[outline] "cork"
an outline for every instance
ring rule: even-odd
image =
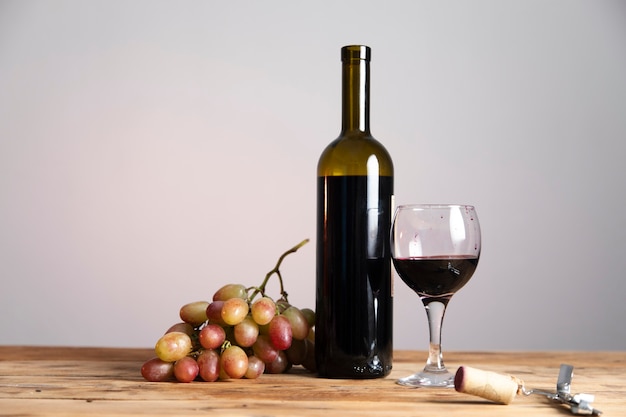
[[[480,397],[499,404],[508,404],[512,402],[516,395],[523,385],[523,381],[511,375],[505,375],[464,366],[461,366],[456,373],[454,383],[456,391]]]

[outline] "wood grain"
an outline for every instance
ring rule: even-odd
[[[138,414],[188,416],[208,415],[253,416],[427,416],[557,416],[570,415],[566,408],[558,406],[539,396],[518,397],[509,405],[496,405],[476,397],[458,393],[451,389],[411,389],[395,384],[395,380],[423,367],[426,352],[404,351],[395,352],[394,369],[388,378],[373,380],[335,380],[318,378],[298,367],[287,374],[263,376],[256,380],[233,380],[210,383],[149,383],[142,378],[139,371],[143,362],[153,356],[152,349],[0,346],[0,416],[134,416]],[[626,352],[447,352],[446,362],[451,371],[462,365],[514,375],[524,380],[528,387],[554,390],[561,362],[574,365],[573,391],[594,394],[596,407],[603,411],[603,416],[626,416]]]

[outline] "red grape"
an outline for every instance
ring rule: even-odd
[[[201,379],[207,382],[213,382],[217,380],[219,376],[220,372],[220,357],[218,352],[212,349],[208,349],[202,351],[198,356],[196,360],[198,364],[199,368],[199,375]]]
[[[287,349],[291,345],[292,339],[292,329],[289,320],[285,316],[279,315],[281,316],[275,316],[269,324],[269,336],[272,344],[275,348],[279,350],[283,350]]]
[[[212,302],[207,306],[206,313],[209,323],[213,323],[221,325],[226,325],[221,317],[221,312],[225,301],[217,300]]]
[[[198,376],[199,370],[199,366],[195,359],[189,356],[187,356],[179,360],[174,363],[174,374],[177,381],[187,383],[192,381]]]
[[[252,347],[253,349],[254,355],[266,363],[271,362],[275,360],[278,354],[278,350],[273,346],[269,339],[269,335],[259,335],[256,341]]]
[[[222,346],[225,340],[226,336],[225,330],[219,325],[210,323],[203,328],[199,333],[198,338],[201,345],[203,347],[206,349],[216,349]]]
[[[307,347],[306,340],[293,339],[291,346],[285,350],[288,360],[294,365],[300,365],[305,360],[307,353]]]
[[[262,297],[257,300],[252,304],[251,309],[252,316],[255,322],[260,325],[265,325],[269,323],[276,314],[277,310],[276,305],[272,299],[268,297]]]
[[[230,378],[238,379],[243,377],[248,369],[248,358],[244,350],[240,346],[232,345],[223,351],[220,358],[220,366]]]
[[[247,315],[249,311],[249,307],[247,303],[244,299],[238,298],[232,298],[225,301],[222,307],[221,313],[221,317],[224,322],[229,325],[235,325],[241,322]]]
[[[191,324],[183,322],[179,323],[177,323],[171,326],[165,333],[178,332],[187,333],[190,337],[194,332],[194,328]]]
[[[248,356],[248,368],[245,374],[245,378],[250,379],[255,379],[264,373],[265,369],[265,364],[262,360],[255,356]]]
[[[237,344],[242,347],[250,347],[256,342],[259,332],[259,328],[255,321],[249,316],[247,316],[239,323],[234,326],[234,338]]]
[[[284,351],[280,351],[276,359],[270,363],[266,363],[265,368],[265,373],[274,374],[283,373],[290,369],[291,365],[287,358],[287,357]]]
[[[311,372],[317,372],[315,354],[315,348],[314,343],[307,338],[304,342],[305,342],[306,346],[306,355],[304,359],[301,364],[304,368]]]
[[[173,375],[173,362],[166,362],[157,357],[151,359],[144,363],[141,369],[141,373],[144,378],[148,381],[153,382],[159,382],[166,381],[172,379]]]

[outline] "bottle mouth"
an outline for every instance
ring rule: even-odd
[[[342,62],[361,60],[370,61],[371,57],[371,48],[367,46],[363,45],[349,45],[341,48],[341,58]]]

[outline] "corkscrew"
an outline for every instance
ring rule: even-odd
[[[460,392],[478,396],[497,403],[509,404],[518,393],[526,396],[534,394],[541,395],[558,404],[568,406],[572,413],[578,415],[602,415],[601,411],[593,407],[594,395],[582,393],[571,394],[571,384],[573,376],[573,365],[561,364],[556,386],[556,392],[537,389],[527,389],[522,380],[510,375],[504,375],[463,366],[458,369],[455,378],[455,389]]]
[[[556,393],[535,389],[527,390],[522,384],[521,389],[522,394],[526,396],[533,394],[542,395],[553,401],[569,406],[572,413],[580,415],[602,415],[601,411],[593,407],[594,395],[582,393],[574,394],[569,393],[573,376],[573,366],[565,364],[561,364],[557,384],[557,388]]]

